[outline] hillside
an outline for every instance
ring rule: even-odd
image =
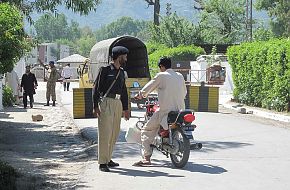
[[[95,12],[93,12],[86,16],[80,16],[76,14],[71,11],[65,10],[64,8],[60,8],[60,12],[64,13],[69,19],[75,20],[79,22],[81,26],[87,25],[94,29],[96,29],[113,21],[123,16],[128,16],[134,19],[147,20],[153,20],[153,6],[148,7],[147,3],[143,0],[103,0]],[[181,0],[177,1],[171,0],[161,0],[161,14],[164,15],[166,11],[166,3],[172,3],[172,10],[175,11],[180,15],[184,16],[188,18],[193,19],[193,14],[197,13],[193,8],[192,3],[191,5],[192,0]]]
[[[69,19],[77,21],[81,27],[85,26],[89,26],[94,30],[99,28],[104,25],[108,24],[123,16],[128,16],[134,19],[147,20],[153,20],[153,6],[148,7],[147,3],[143,0],[102,0],[102,3],[97,8],[96,12],[92,12],[86,16],[81,16],[69,10],[67,10],[63,7],[59,7],[59,13],[64,13]],[[161,15],[165,16],[166,12],[166,4],[171,2],[171,8],[172,12],[176,11],[178,15],[183,16],[189,19],[195,23],[198,19],[198,12],[193,7],[193,0],[161,0]],[[267,18],[267,14],[260,12],[253,11],[253,15],[255,19],[263,20]],[[33,17],[36,21],[39,15],[35,15]]]

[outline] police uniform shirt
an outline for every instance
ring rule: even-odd
[[[101,96],[105,95],[105,94],[115,79],[117,75],[119,70],[116,69],[113,64],[110,64],[109,66],[101,68],[97,78],[95,82],[93,95],[94,103],[94,108],[96,108],[101,97]],[[128,110],[128,96],[127,89],[125,83],[125,71],[120,66],[120,72],[118,78],[117,78],[115,83],[110,90],[108,94],[113,94],[113,95],[117,94],[121,95],[121,100],[123,108],[123,110]]]

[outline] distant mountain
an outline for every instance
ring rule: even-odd
[[[146,20],[153,20],[153,6],[149,6],[145,0],[102,0],[102,2],[97,8],[96,12],[92,12],[86,16],[81,16],[78,14],[66,9],[63,7],[58,8],[59,13],[64,13],[69,20],[73,20],[78,22],[81,27],[88,26],[95,30],[99,28],[116,20],[121,17],[126,16],[132,17],[133,19]],[[198,11],[193,8],[193,0],[160,0],[161,4],[161,16],[166,14],[166,4],[169,3],[171,4],[171,12],[176,12],[179,16],[183,16],[194,22],[197,22],[199,14]],[[253,17],[257,19],[263,20],[268,19],[266,12],[261,12],[253,11]],[[33,15],[33,17],[36,21],[40,15]]]
[[[100,28],[102,26],[110,23],[121,17],[126,16],[132,17],[133,19],[148,20],[153,20],[153,6],[149,6],[145,0],[102,0],[102,3],[97,8],[96,12],[92,12],[86,16],[80,16],[77,14],[62,7],[59,10],[60,13],[64,13],[68,18],[79,22],[81,26],[87,25],[94,29]],[[168,1],[161,0],[161,15],[165,15],[166,11],[166,3],[171,3],[171,9],[174,13],[175,10],[180,16],[184,16],[188,18],[193,19],[195,14],[197,14],[197,11],[193,9],[192,0],[181,0],[177,1],[171,0],[166,0]]]

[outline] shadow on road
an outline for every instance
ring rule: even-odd
[[[189,162],[183,169],[184,170],[192,172],[204,173],[211,174],[220,174],[226,172],[227,172],[227,170],[221,167],[208,164],[197,164]]]
[[[54,185],[44,181],[48,178],[53,181],[57,181],[56,178],[59,178],[58,181],[69,181],[66,179],[47,172],[51,169],[58,168],[59,164],[68,163],[74,163],[80,160],[79,157],[84,156],[83,158],[87,159],[86,155],[81,150],[85,149],[86,145],[80,140],[80,136],[78,134],[72,135],[72,133],[60,129],[58,130],[47,130],[50,126],[39,124],[0,121],[0,160],[7,162],[17,168],[17,171],[21,171],[21,175],[28,176],[29,173],[33,173],[34,178],[37,179],[37,183],[42,183],[39,185]],[[26,188],[30,190],[35,188]]]
[[[113,173],[117,173],[121,175],[132,176],[152,177],[162,177],[160,176],[169,177],[186,177],[182,175],[172,175],[168,173],[155,170],[149,170],[143,171],[137,168],[135,169],[122,168],[118,167],[119,168],[115,168],[111,169],[112,174]],[[153,164],[152,168],[157,166],[155,166]]]
[[[1,112],[0,114],[0,118],[10,119],[14,119],[14,117],[11,117],[10,114],[4,113],[6,112]]]
[[[26,112],[28,111],[21,106],[14,106],[12,107],[8,107],[4,109],[4,113],[7,112]]]
[[[216,141],[199,141],[203,146],[201,150],[196,150],[194,151],[201,152],[215,152],[220,150],[221,149],[226,149],[241,148],[246,146],[250,146],[254,145],[250,143],[234,142]]]
[[[166,160],[159,160],[153,159],[152,161],[152,165],[148,166],[140,167],[136,167],[136,169],[120,168],[122,167],[114,168],[110,169],[113,173],[117,173],[121,175],[132,176],[153,177],[158,177],[162,176],[171,177],[185,177],[185,175],[178,175],[172,174],[165,172],[159,171],[161,170],[157,168],[172,168],[172,170],[181,170],[191,172],[203,173],[210,174],[221,174],[225,172],[227,172],[227,170],[221,167],[208,164],[197,164],[190,162],[188,162],[186,166],[184,168],[180,169],[174,167],[170,161]],[[142,170],[142,169],[146,168],[147,170],[146,171]],[[177,171],[172,171],[173,174]]]

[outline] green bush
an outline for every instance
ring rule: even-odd
[[[231,47],[227,51],[229,63],[231,65],[233,73],[233,79],[235,86],[234,93],[234,97],[240,102],[253,106],[261,107],[278,111],[284,111],[289,109],[290,85],[290,39],[273,39],[273,40],[261,42],[244,43],[240,45]]]
[[[165,49],[167,48],[167,46],[163,44],[161,44],[154,42],[150,42],[146,43],[146,44],[148,56],[149,55],[153,53],[158,50]]]
[[[149,68],[155,70],[153,69],[157,69],[157,64],[160,58],[163,57],[170,57],[174,62],[174,60],[179,61],[185,61],[196,60],[196,58],[200,55],[205,54],[205,50],[200,47],[195,46],[191,45],[192,46],[180,46],[172,48],[164,48],[156,50],[152,53],[149,56]],[[153,76],[157,73],[155,72],[151,72],[151,75]]]
[[[15,99],[13,95],[13,92],[11,88],[7,86],[4,86],[3,89],[3,106],[6,107],[13,106],[14,102],[15,104]]]

